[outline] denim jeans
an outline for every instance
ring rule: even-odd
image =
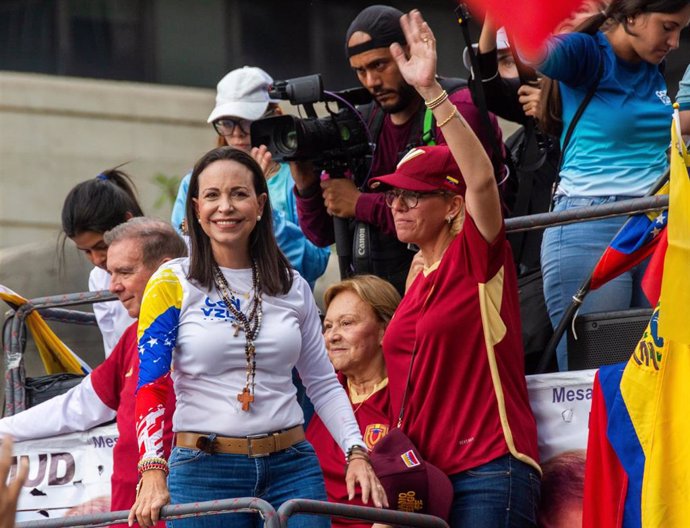
[[[595,221],[583,222],[545,229],[542,243],[541,260],[546,305],[552,323],[555,329],[576,292],[583,282],[590,274],[605,249],[628,217],[615,217]],[[644,262],[601,287],[587,295],[578,313],[583,314],[594,312],[622,310],[634,307],[647,307],[648,303],[641,289],[641,282],[646,266]],[[554,212],[581,207],[609,203],[626,199],[630,197],[570,197],[560,196],[555,199]],[[564,371],[568,369],[566,336],[564,335],[557,348],[557,355],[559,370]]]
[[[307,441],[302,441],[283,451],[264,457],[250,458],[245,455],[223,454],[211,454],[195,449],[175,447],[170,455],[168,485],[172,504],[176,504],[243,497],[258,497],[268,502],[277,510],[284,501],[294,498],[305,498],[326,501],[326,495],[323,476],[314,449]],[[230,513],[219,515],[212,515],[169,521],[170,528],[218,528],[229,526],[236,528],[256,528],[264,526],[259,514],[249,513]],[[326,528],[330,526],[330,518],[316,516],[296,515],[290,519],[289,528]]]
[[[518,460],[511,455],[505,455],[488,463],[449,477],[453,485],[454,495],[451,513],[450,528],[536,528],[537,514],[540,496],[540,475],[536,469]]]

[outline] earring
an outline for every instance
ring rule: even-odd
[[[453,217],[449,215],[450,216],[446,217],[446,222],[450,225],[452,223],[453,219]]]
[[[260,219],[262,218],[261,215],[257,215],[257,222],[262,220]]]
[[[634,22],[634,17],[630,16],[631,17],[627,17],[627,24],[633,24]]]
[[[198,223],[201,223],[201,219],[202,218],[198,217],[197,218]]]

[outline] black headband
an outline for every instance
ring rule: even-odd
[[[395,42],[406,46],[406,41],[400,25],[400,18],[404,13],[392,7],[381,5],[374,5],[366,8],[360,12],[350,25],[346,34],[345,45],[346,57],[349,58],[357,54],[373,49],[386,47]],[[368,34],[372,39],[349,48],[348,43],[352,35],[359,31]]]

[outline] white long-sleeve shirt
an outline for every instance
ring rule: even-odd
[[[283,430],[303,423],[303,414],[295,396],[296,389],[292,381],[292,368],[296,367],[318,414],[344,451],[356,444],[364,444],[348,398],[338,380],[326,352],[316,305],[308,283],[295,272],[293,286],[285,296],[262,295],[263,316],[261,329],[255,341],[256,355],[255,399],[248,411],[243,411],[237,397],[246,385],[245,333],[234,334],[233,317],[216,290],[208,291],[187,281],[188,258],[171,261],[163,265],[149,281],[143,300],[139,322],[140,375],[136,409],[140,454],[144,458],[161,456],[160,434],[164,392],[159,386],[168,375],[172,375],[177,401],[172,430],[213,433],[224,436],[241,437]],[[241,310],[247,314],[252,288],[252,271],[221,268],[230,286],[236,291]]]
[[[115,411],[104,404],[94,389],[89,375],[77,385],[65,393],[50,399],[13,416],[0,419],[0,435],[9,435],[16,441],[30,440],[85,430],[92,428],[114,419],[116,415]]]

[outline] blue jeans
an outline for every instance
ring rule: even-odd
[[[454,496],[451,513],[450,528],[536,528],[537,514],[540,496],[540,475],[536,469],[518,460],[511,455],[505,455],[488,463],[449,477],[454,489]]]
[[[594,221],[583,222],[546,229],[542,240],[541,261],[546,305],[552,323],[555,329],[573,297],[585,279],[589,276],[605,249],[625,222],[628,217],[616,217]],[[641,289],[641,282],[646,266],[646,262],[635,267],[598,289],[588,294],[578,313],[582,314],[594,312],[622,310],[634,307],[647,307],[648,303]],[[570,197],[560,196],[555,199],[554,212],[623,200],[629,197]],[[567,342],[565,333],[557,348],[557,355],[559,370],[568,371]]]
[[[195,449],[175,447],[170,455],[168,484],[172,504],[176,504],[243,497],[258,497],[268,502],[277,510],[284,501],[294,498],[326,500],[324,480],[314,449],[307,441],[302,441],[283,451],[264,457],[250,458],[245,455],[223,454],[211,454]],[[229,526],[236,528],[257,528],[264,525],[258,513],[231,513],[219,515],[212,515],[169,521],[168,526],[175,528],[218,528]],[[290,528],[326,528],[330,526],[330,518],[317,516],[297,515],[290,519]]]

